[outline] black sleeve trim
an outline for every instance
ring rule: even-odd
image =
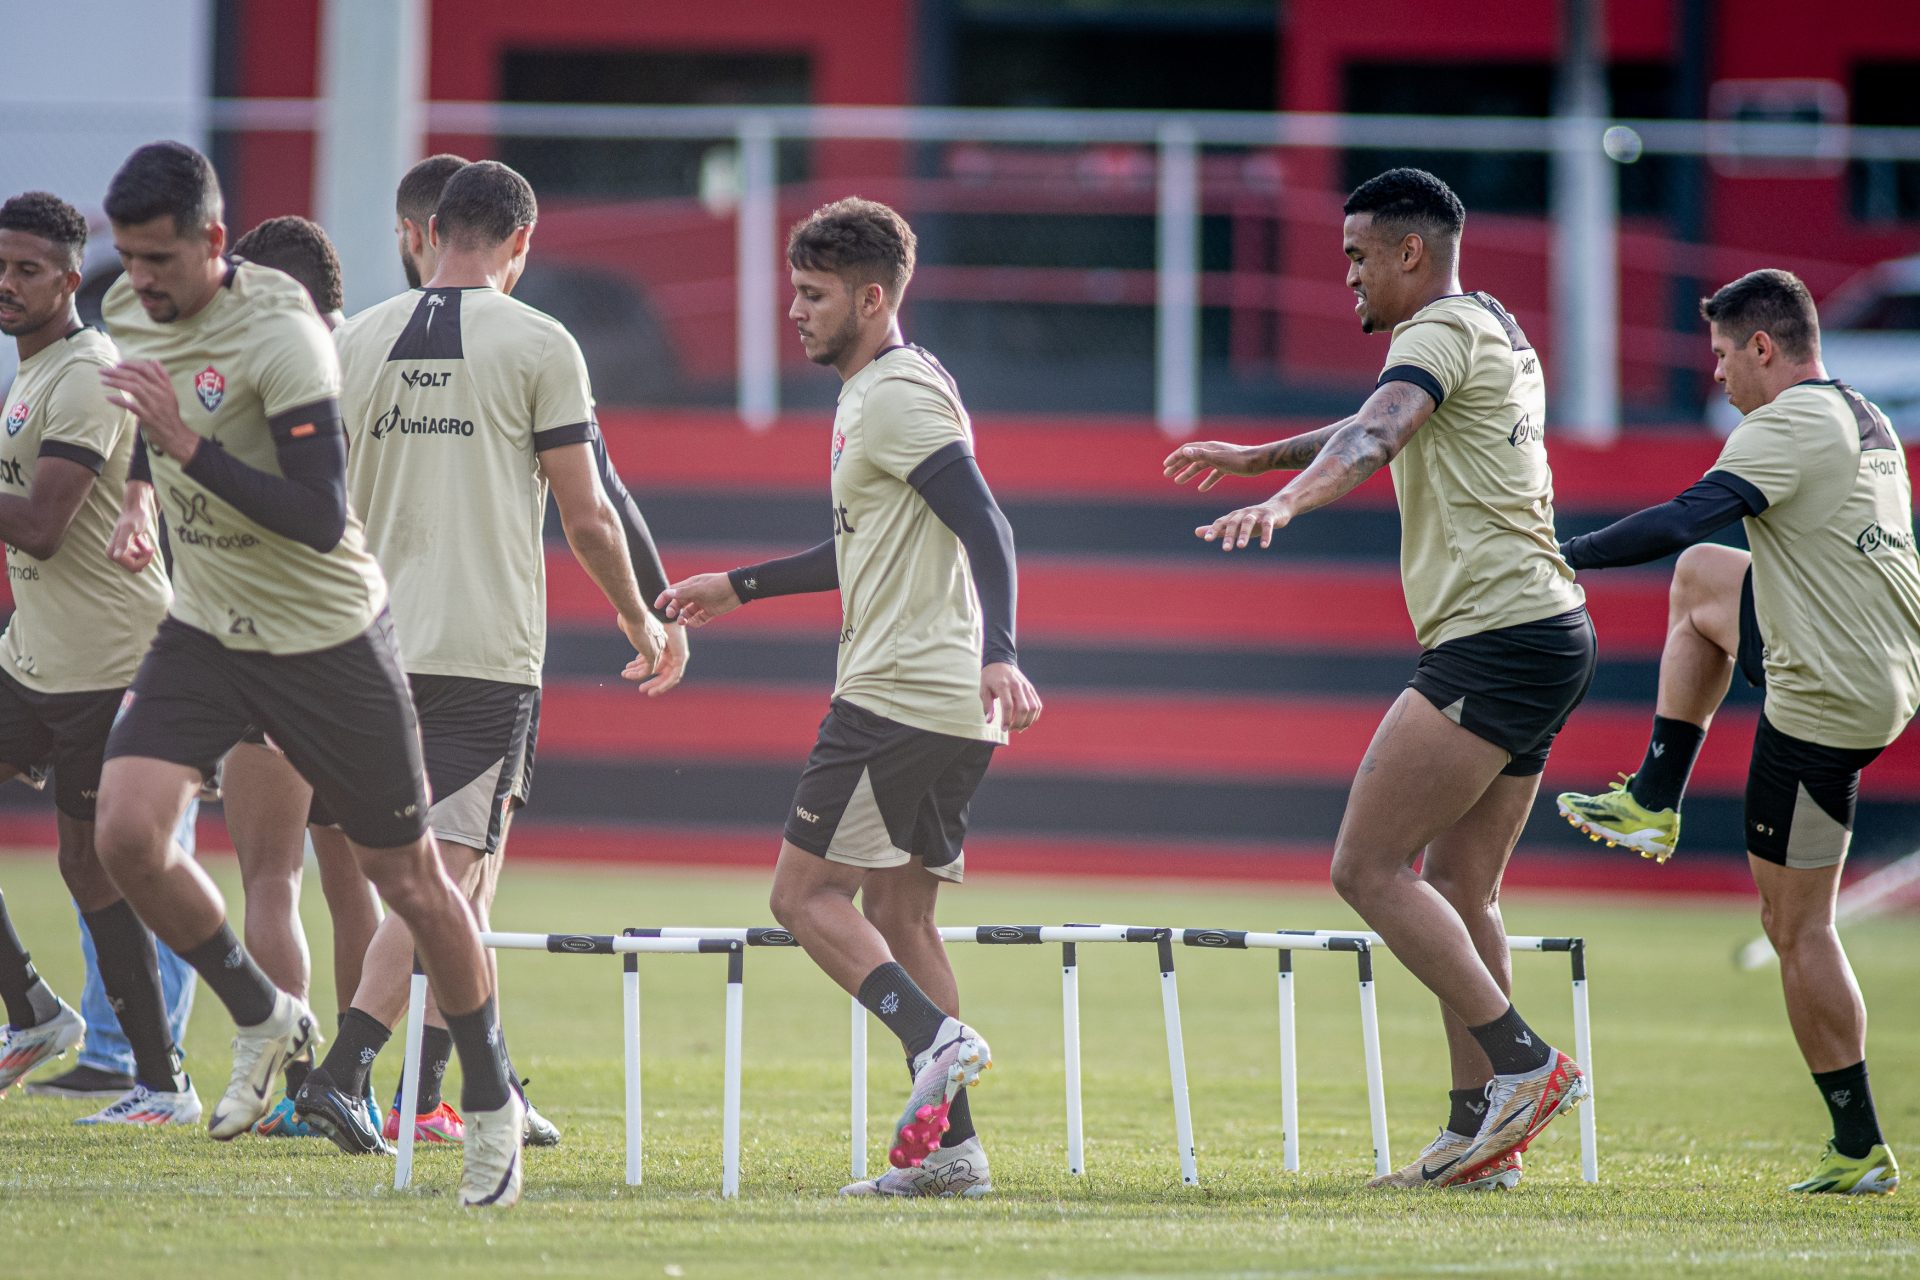
[[[568,445],[588,442],[594,438],[596,427],[592,420],[550,428],[533,434],[533,447],[536,453]]]
[[[1667,503],[1643,509],[1597,531],[1561,543],[1561,555],[1575,571],[1642,564],[1656,560],[1700,542],[1742,517],[1759,514],[1767,506],[1764,497],[1749,483],[1725,472],[1712,472]]]
[[[136,427],[132,457],[129,465],[128,482],[152,483],[151,465],[144,437]]]
[[[921,461],[907,477],[907,481],[915,490],[921,490],[930,479],[951,464],[961,459],[973,456],[971,448],[964,440],[956,440],[940,448]]]
[[[832,538],[796,555],[730,570],[728,576],[737,597],[744,603],[767,597],[835,590],[839,586],[836,549]]]
[[[322,399],[292,408],[269,416],[268,425],[276,445],[302,440],[344,433],[342,412],[337,398],[327,397]]]
[[[1746,479],[1731,471],[1716,469],[1707,473],[1702,481],[1713,481],[1729,489],[1744,499],[1748,507],[1747,515],[1760,515],[1771,505],[1763,492]]]
[[[1446,394],[1435,376],[1429,371],[1417,365],[1405,364],[1390,367],[1381,374],[1376,384],[1376,388],[1395,381],[1407,382],[1426,392],[1433,400],[1436,408],[1443,404]]]
[[[50,440],[41,442],[38,456],[42,458],[58,458],[84,466],[97,476],[102,472],[105,460],[101,454],[87,447],[57,440]]]
[[[649,528],[636,503],[612,463],[602,434],[594,427],[589,438],[602,488],[614,509],[623,529],[633,572],[642,597],[650,611],[663,622],[669,621],[663,613],[655,609],[654,603],[666,590],[669,584],[657,547]]]
[[[982,666],[998,662],[1017,664],[1015,633],[1017,578],[1012,530],[972,457],[963,455],[924,480],[918,490],[936,516],[955,534],[966,551],[973,584],[981,605],[983,626]]]

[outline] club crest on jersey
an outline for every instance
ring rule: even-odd
[[[27,402],[22,401],[15,404],[6,419],[6,428],[8,436],[15,436],[22,430],[28,418],[30,410]]]
[[[226,382],[225,377],[210,364],[197,375],[194,381],[194,387],[197,397],[209,413],[215,412],[223,401]]]
[[[847,443],[845,433],[837,429],[834,433],[830,469],[837,469]]]

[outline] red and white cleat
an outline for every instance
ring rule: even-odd
[[[991,1064],[991,1051],[983,1037],[953,1017],[945,1018],[931,1047],[914,1059],[914,1087],[896,1127],[896,1136],[889,1153],[889,1163],[896,1169],[919,1168],[940,1145],[942,1135],[950,1128],[949,1113],[953,1097],[961,1088],[975,1085]]]

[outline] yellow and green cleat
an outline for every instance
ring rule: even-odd
[[[1673,855],[1680,832],[1681,816],[1676,809],[1648,810],[1636,802],[1629,791],[1633,775],[1623,775],[1620,782],[1610,784],[1607,792],[1593,795],[1570,792],[1558,794],[1557,803],[1559,814],[1596,841],[1605,841],[1609,847],[1620,845],[1635,849],[1644,857],[1663,863]]]
[[[1823,1156],[1812,1175],[1788,1188],[1792,1192],[1817,1194],[1866,1195],[1889,1195],[1898,1190],[1899,1170],[1889,1147],[1884,1144],[1875,1145],[1865,1156],[1857,1158],[1841,1155],[1830,1140]]]

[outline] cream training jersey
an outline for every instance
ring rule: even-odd
[[[898,723],[957,737],[1004,743],[1007,731],[982,713],[979,690],[983,642],[982,616],[964,547],[909,483],[916,467],[937,451],[957,442],[972,450],[971,424],[954,384],[942,367],[918,347],[902,346],[885,351],[843,384],[833,425],[830,459],[835,549],[843,611],[835,696]]]
[[[1544,442],[1545,392],[1540,360],[1520,328],[1498,302],[1483,292],[1439,298],[1396,327],[1380,382],[1407,381],[1429,393],[1437,407],[1390,465],[1402,522],[1402,573],[1408,608],[1419,643],[1429,649],[1458,638],[1556,616],[1583,605],[1585,594],[1559,552],[1554,529],[1552,478]]]
[[[1765,647],[1766,715],[1777,728],[1790,736],[1835,748],[1870,749],[1891,744],[1920,707],[1920,559],[1916,559],[1911,486],[1903,450],[1886,416],[1856,391],[1835,381],[1798,383],[1741,420],[1712,469],[1736,475],[1760,491],[1769,505],[1743,522],[1752,553],[1754,603]]]
[[[330,335],[302,286],[282,272],[255,264],[234,261],[212,299],[195,315],[168,324],[149,319],[125,275],[109,289],[102,313],[125,359],[159,360],[172,380],[187,427],[257,471],[280,477],[271,423],[331,416],[340,391],[339,365]],[[290,655],[343,644],[367,629],[386,602],[386,584],[350,510],[341,539],[325,553],[265,528],[186,475],[180,465],[155,449],[148,452],[157,501],[166,518],[175,560],[172,617],[214,636],[227,648]]]
[[[348,487],[351,504],[365,522],[369,544],[393,586],[393,611],[405,669],[412,674],[456,676],[527,685],[539,684],[547,637],[545,562],[542,532],[549,489],[537,457],[543,450],[590,440],[594,428],[592,397],[584,358],[560,322],[490,287],[415,289],[359,313],[336,332],[344,379],[343,408],[349,442]]]
[[[108,559],[106,549],[117,521],[136,430],[132,415],[110,403],[98,373],[119,361],[114,344],[98,329],[80,328],[25,360],[20,366],[6,405],[4,437],[0,437],[0,491],[27,498],[43,461],[58,457],[88,467],[96,477],[56,553],[44,562],[11,545],[6,548],[8,575],[16,609],[0,641],[0,658],[7,673],[32,690],[55,694],[120,689],[128,685],[173,595],[163,565],[157,555],[141,573],[130,573]]]

